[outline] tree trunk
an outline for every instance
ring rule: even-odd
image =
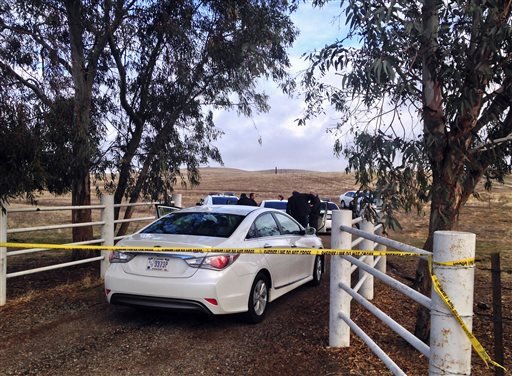
[[[445,164],[445,170],[441,172],[443,179],[438,179],[434,178],[433,185],[433,191],[430,214],[429,233],[428,237],[424,245],[424,249],[433,252],[433,240],[434,232],[440,230],[452,230],[456,223],[460,207],[459,205],[462,195],[462,191],[452,170],[450,164]],[[415,287],[422,293],[427,296],[431,296],[431,291],[432,283],[427,260],[420,259],[416,272]],[[419,305],[417,312],[417,319],[415,329],[415,335],[423,341],[428,343],[430,331],[430,309]]]
[[[467,191],[473,192],[479,178],[472,179],[472,186],[464,186],[464,180],[460,178],[464,176],[465,163],[465,159],[460,156],[460,139],[452,139],[444,148],[444,154],[442,158],[435,158],[439,161],[447,161],[442,163],[434,163],[433,167],[432,198],[430,212],[429,229],[429,235],[424,245],[424,249],[432,252],[434,232],[441,230],[452,230],[455,228],[460,210],[469,197]],[[416,276],[415,285],[417,289],[425,295],[431,296],[431,279],[427,261],[425,260],[419,260]],[[414,334],[425,342],[428,342],[430,327],[430,314],[429,309],[419,306],[417,313],[417,320]]]
[[[74,86],[73,133],[72,139],[74,158],[73,162],[72,205],[90,205],[90,180],[89,171],[92,152],[88,135],[91,122],[90,116],[92,100],[92,84],[94,80],[95,72],[94,67],[98,58],[91,60],[88,68],[85,55],[84,40],[85,29],[82,20],[82,9],[80,1],[70,0],[64,2],[67,12],[71,51],[71,70]],[[93,239],[93,231],[91,226],[73,228],[73,241],[76,242]],[[73,210],[72,217],[72,223],[91,222],[91,209]],[[72,259],[90,257],[94,252],[89,251],[73,250]]]
[[[89,172],[87,169],[82,175],[82,179],[78,179],[73,182],[72,199],[72,205],[91,205],[90,192],[90,181]],[[85,227],[77,227],[73,228],[73,241],[76,242],[93,239],[93,230],[91,226],[87,226]],[[91,222],[92,220],[91,209],[72,210],[72,223],[78,223]],[[94,251],[74,250],[72,252],[72,259],[75,260],[90,257],[95,253]]]
[[[72,205],[86,206],[91,204],[90,177],[90,159],[91,153],[89,144],[88,134],[90,119],[90,107],[91,99],[84,87],[76,88],[75,101],[75,108],[73,120],[74,124],[74,146],[73,146],[75,158],[74,163],[74,176],[72,186]],[[93,230],[92,226],[87,226],[73,228],[73,242],[78,242],[93,239]],[[72,219],[72,223],[77,223],[92,222],[91,209],[81,209],[79,210],[73,210]],[[74,250],[72,253],[73,260],[90,257],[96,255],[96,251]]]
[[[73,205],[91,205],[90,176],[90,161],[92,153],[88,134],[91,120],[90,118],[91,106],[91,95],[92,89],[85,79],[85,72],[82,70],[82,79],[75,79],[75,90],[73,122],[73,127],[74,175],[72,189],[72,201]],[[94,239],[92,226],[86,226],[84,227],[78,227],[73,229],[73,241],[76,242]],[[80,210],[74,210],[72,218],[73,223],[77,223],[92,222],[91,209],[82,209]],[[98,252],[92,251],[74,250],[72,254],[73,260],[93,256]]]
[[[132,191],[131,191],[129,203],[137,203],[142,187],[144,181],[148,174],[151,162],[153,158],[151,157],[149,152],[148,156],[144,162],[142,169],[138,173],[136,183]],[[125,222],[121,224],[121,225],[117,233],[118,236],[125,235],[129,227],[130,223],[129,222]],[[129,206],[126,210],[124,214],[124,219],[128,219],[132,217],[133,211],[133,207]]]
[[[446,202],[442,197],[440,188],[444,182],[442,178],[443,162],[446,158],[445,149],[446,143],[445,124],[441,86],[437,77],[438,62],[436,57],[439,21],[435,0],[425,0],[422,9],[422,24],[424,31],[421,43],[423,59],[422,64],[422,97],[423,107],[424,141],[427,146],[429,161],[432,168],[433,181],[432,185],[433,189],[430,217],[429,235],[423,249],[432,251],[432,240],[433,232],[438,229],[430,226],[434,223],[438,223],[440,213],[438,209],[442,208]],[[417,318],[415,330],[415,335],[423,341],[428,343],[430,328],[430,310],[420,305],[417,311]],[[431,282],[426,262],[420,259],[417,270],[415,284],[416,288],[425,295],[430,296],[430,290]]]

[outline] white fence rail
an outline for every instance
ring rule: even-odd
[[[386,274],[386,257],[363,256],[359,258],[345,255],[331,258],[330,312],[329,323],[329,345],[333,347],[348,347],[350,343],[350,330],[359,336],[384,363],[394,375],[406,375],[403,371],[369,335],[350,318],[352,299],[361,305],[429,359],[429,375],[450,374],[469,375],[471,368],[471,343],[444,301],[433,291],[431,299]],[[399,251],[416,253],[420,257],[433,256],[433,272],[439,279],[444,289],[467,326],[471,331],[473,310],[474,266],[452,266],[453,261],[471,259],[475,254],[475,235],[468,233],[441,231],[435,232],[433,253],[377,235],[381,228],[359,218],[352,221],[351,210],[333,211],[333,223],[331,237],[331,248],[340,249],[347,249],[380,250],[390,247]],[[431,324],[430,347],[370,302],[374,295],[374,278],[378,279],[404,295],[431,310]],[[359,277],[355,286],[351,287],[352,273],[358,271]],[[352,228],[356,223],[360,224],[360,229]]]
[[[4,212],[0,210],[0,243],[7,242],[9,235],[29,232],[55,230],[65,229],[88,226],[101,226],[101,233],[100,238],[80,242],[68,243],[65,245],[75,245],[98,244],[109,246],[114,245],[114,241],[130,235],[120,236],[114,237],[115,224],[129,222],[150,221],[154,220],[156,216],[137,217],[129,219],[114,220],[114,207],[143,206],[148,206],[156,204],[154,203],[114,204],[114,200],[112,195],[103,195],[101,201],[101,205],[74,206],[36,207],[26,208],[11,208],[7,206],[7,210]],[[101,210],[101,219],[98,221],[83,223],[50,225],[18,228],[8,228],[8,215],[14,213],[30,213],[73,210],[76,209],[82,209]],[[108,266],[108,251],[102,251],[100,256],[25,270],[15,272],[7,273],[7,268],[8,258],[32,253],[49,251],[44,248],[33,248],[9,251],[4,247],[0,247],[0,306],[6,304],[7,280],[10,278],[87,263],[101,261],[100,269],[101,277],[103,277]],[[181,195],[173,195],[173,199],[181,205]]]

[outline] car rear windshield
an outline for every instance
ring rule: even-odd
[[[328,202],[327,207],[328,205],[328,210],[339,210],[338,206],[334,203],[330,202]]]
[[[287,206],[287,202],[285,201],[279,201],[277,202],[265,202],[263,207],[276,209],[282,210],[286,210]]]
[[[236,205],[238,200],[236,197],[212,197],[212,204],[217,205]]]
[[[241,215],[228,214],[222,213],[204,213],[200,212],[194,213],[189,213],[177,212],[161,218],[140,232],[143,233],[171,234],[186,235],[206,236],[228,238],[238,227],[245,217]]]

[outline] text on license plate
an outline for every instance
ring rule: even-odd
[[[170,259],[171,258],[163,257],[148,257],[147,262],[147,270],[149,270],[168,271],[168,269],[167,269]]]

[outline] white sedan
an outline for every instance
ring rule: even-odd
[[[263,320],[268,303],[299,286],[309,282],[315,286],[320,283],[324,269],[324,256],[272,254],[272,250],[283,248],[322,248],[322,243],[313,229],[306,230],[287,214],[278,210],[256,207],[228,205],[212,207],[203,206],[176,211],[155,221],[138,232],[122,240],[118,245],[134,247],[134,251],[112,252],[111,263],[105,275],[105,292],[109,303],[137,306],[165,308],[186,311],[197,311],[212,314],[226,314],[244,312],[251,323]],[[135,249],[141,247],[207,248],[210,252],[146,252]],[[270,254],[240,254],[232,252],[233,248],[267,248]],[[215,251],[216,248],[231,249],[227,251]]]
[[[350,208],[351,206],[352,201],[355,199],[357,191],[348,191],[340,195],[339,199],[340,201],[340,208],[344,209],[346,208]]]
[[[286,212],[287,204],[288,200],[263,200],[260,204],[259,206],[262,207],[277,209],[281,211]]]

